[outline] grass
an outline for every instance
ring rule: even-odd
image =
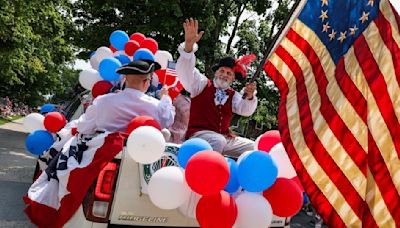
[[[22,118],[22,116],[16,115],[18,116],[14,116],[7,118],[0,118],[0,125],[2,125],[6,123],[12,122],[12,121]]]

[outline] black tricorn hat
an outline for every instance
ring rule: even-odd
[[[219,60],[219,63],[212,66],[212,70],[215,72],[216,71],[221,67],[226,67],[233,68],[235,66],[235,62],[236,60],[232,57],[224,57]]]
[[[213,65],[211,69],[215,72],[216,71],[221,67],[227,67],[232,68],[232,69],[235,73],[235,79],[238,80],[243,80],[246,75],[244,75],[240,72],[236,71],[236,59],[232,58],[234,57],[227,56],[229,57],[224,57],[220,59],[218,64]]]
[[[153,72],[156,70],[161,69],[161,68],[160,64],[154,61],[150,60],[136,60],[122,66],[116,70],[116,73],[121,74],[127,75],[131,74],[142,75],[148,74]]]

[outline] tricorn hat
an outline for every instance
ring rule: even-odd
[[[150,60],[136,60],[122,66],[116,70],[116,73],[121,74],[129,75],[130,74],[142,75],[151,73],[161,68],[160,64],[154,61]]]
[[[232,68],[232,69],[235,73],[235,78],[238,80],[242,80],[246,78],[247,74],[247,68],[249,64],[255,60],[256,56],[253,54],[249,55],[246,55],[238,59],[234,59],[233,57],[225,57],[220,59],[218,64],[216,64],[211,68],[214,72],[218,70],[221,67],[227,67]]]

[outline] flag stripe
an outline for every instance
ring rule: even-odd
[[[395,69],[392,55],[382,39],[381,35],[375,23],[371,23],[369,27],[365,32],[365,40],[368,44],[370,51],[376,62],[378,68],[385,83],[387,87],[387,91],[391,102],[389,103],[393,104],[392,108],[394,109],[394,113],[399,121],[400,117],[400,105],[396,105],[396,101],[400,95],[400,91],[399,84],[396,82]],[[382,28],[386,30],[391,28]]]
[[[377,103],[380,112],[387,126],[391,136],[394,143],[395,149],[399,156],[400,150],[400,145],[399,128],[400,130],[399,122],[395,114],[391,100],[388,92],[386,89],[388,88],[381,72],[371,52],[366,50],[370,50],[368,44],[363,35],[362,35],[355,41],[354,48],[354,52],[368,83],[370,89]]]
[[[348,127],[342,130],[346,132],[348,128],[357,140],[362,147],[364,151],[367,151],[367,146],[368,146],[366,129],[367,127],[361,117],[357,115],[357,113],[342,93],[340,88],[338,86],[334,76],[335,72],[335,65],[330,55],[325,48],[320,48],[324,46],[317,36],[316,38],[314,31],[312,31],[300,21],[296,20],[292,27],[295,32],[303,37],[309,44],[315,52],[323,66],[323,70],[325,73],[325,77],[328,81],[329,85],[326,90],[330,98],[331,97],[338,97],[332,104],[342,120],[346,125]],[[363,170],[365,175],[366,175],[366,170]]]
[[[318,113],[320,112],[327,122],[330,128],[341,145],[347,152],[345,156],[350,156],[354,162],[348,163],[348,162],[339,164],[337,165],[345,164],[351,166],[354,164],[360,169],[362,173],[356,173],[356,175],[361,175],[366,176],[366,153],[356,153],[356,151],[361,151],[365,150],[360,145],[358,141],[347,127],[343,120],[338,114],[330,101],[335,99],[331,94],[327,92],[327,87],[333,84],[333,83],[328,82],[321,64],[319,57],[309,43],[293,30],[290,30],[286,37],[296,44],[304,54],[303,59],[307,59],[311,66],[311,68],[314,73],[315,79],[318,83],[315,92],[319,92],[321,104],[317,107],[311,104],[312,113]],[[364,123],[359,128],[353,120],[353,123],[347,124],[352,126],[354,130],[352,131],[365,132],[366,127]],[[365,183],[363,185],[364,191],[361,195],[365,196]],[[294,47],[285,49],[291,52]],[[354,114],[349,109],[347,114]],[[299,60],[296,62],[307,62]],[[308,73],[303,75],[311,76]],[[321,126],[322,130],[326,128]],[[338,96],[337,93],[332,95]],[[319,126],[315,122],[314,125]],[[312,89],[309,87],[308,91]],[[319,106],[321,110],[318,110]],[[311,101],[315,99],[310,99]],[[333,145],[332,149],[334,149]]]
[[[341,58],[338,63],[336,69],[335,76],[338,83],[342,91],[351,104],[355,109],[357,113],[361,118],[366,125],[367,122],[367,102],[362,93],[357,87],[353,80],[352,80],[347,72],[346,73],[345,66],[345,58]],[[366,131],[366,126],[362,131]],[[366,133],[362,134],[365,135]],[[356,153],[356,151],[353,152]]]
[[[390,2],[389,6],[390,5],[391,12],[388,11],[390,10],[385,11],[387,10],[382,10],[381,8],[381,10],[385,16],[386,18],[391,18],[394,16],[395,21],[392,21],[390,22],[394,24],[392,25],[398,25],[396,26],[395,26],[393,30],[400,31],[400,17],[396,10]],[[387,14],[389,17],[386,16]],[[388,15],[392,15],[393,16],[391,16]],[[398,23],[395,23],[396,22]]]
[[[393,38],[397,44],[397,46],[400,46],[400,18],[396,11],[390,3],[389,2],[390,7],[387,7],[387,4],[389,3],[381,1],[380,8],[380,10],[383,16],[388,22],[390,24],[389,26],[391,27],[391,31],[394,35]]]
[[[290,136],[294,133],[289,127],[288,112],[287,107],[290,105],[283,103],[288,100],[287,96],[289,88],[287,83],[280,72],[275,68],[274,64],[268,61],[264,69],[279,87],[281,96],[281,104],[279,110],[279,128],[282,135],[282,139],[292,163],[296,168],[296,170],[307,170],[313,167],[307,166],[309,162],[303,162],[304,159],[313,160],[312,156],[306,157],[302,151],[298,153]],[[334,224],[338,227],[346,227],[346,225],[336,210],[329,201],[326,196],[327,192],[322,192],[331,184],[327,179],[325,183],[321,181],[324,176],[321,177],[322,170],[316,170],[316,169],[321,168],[317,166],[315,170],[315,168],[309,172],[302,172],[298,174],[303,182],[304,186],[307,190],[307,192],[311,199],[312,205],[320,210],[318,211],[326,223]],[[312,174],[318,171],[319,180],[315,180],[316,176]],[[322,184],[323,186],[317,185]]]
[[[367,177],[368,183],[368,187],[369,191],[366,196],[366,201],[374,218],[374,219],[379,227],[395,227],[395,224],[391,215],[383,199],[380,191],[378,187],[370,170],[368,169]],[[374,226],[370,220],[364,220],[363,223],[363,227],[374,227]]]
[[[400,36],[398,31],[392,29],[394,28],[384,16],[383,14],[380,14],[376,20],[375,21],[379,30],[381,36],[384,42],[391,53],[392,57],[392,61],[391,61],[394,65],[395,74],[396,74],[397,85],[399,86],[400,82],[400,65],[399,61],[400,57],[400,43],[395,41],[395,39],[400,40]]]
[[[387,143],[381,140],[385,138],[391,138],[386,125],[379,111],[376,102],[371,96],[368,101],[370,123],[369,142],[368,161],[370,169],[375,178],[377,184],[381,192],[392,191],[396,192],[396,186],[394,185],[391,177],[398,177],[400,168],[398,162],[397,156],[394,152],[394,146],[391,140]],[[358,88],[366,87],[362,90],[366,98],[371,92],[367,86],[367,82],[360,66],[355,57],[353,48],[350,48],[345,57],[346,66],[346,70],[350,76],[356,83]],[[392,215],[395,211],[392,210],[400,201],[399,195],[393,193],[388,195],[382,195],[386,203],[390,209]],[[378,140],[375,143],[371,134]]]
[[[400,198],[392,181],[391,175],[389,173],[388,168],[385,164],[385,162],[382,157],[378,148],[371,134],[369,134],[369,152],[368,161],[371,172],[376,182],[389,211],[392,216],[397,223],[400,222],[400,218],[399,216],[400,210],[398,210],[398,203],[400,202]],[[370,188],[370,193],[372,190]]]
[[[289,110],[289,127],[294,136],[291,138],[295,141],[295,145],[303,145],[299,148],[296,148],[306,168],[311,167],[317,167],[318,170],[308,171],[312,173],[320,173],[319,175],[315,174],[311,176],[324,176],[332,181],[329,185],[321,186],[324,184],[319,184],[319,188],[325,188],[323,191],[325,195],[338,212],[347,225],[353,225],[360,222],[358,216],[360,216],[360,208],[362,208],[364,202],[352,186],[348,179],[343,175],[341,170],[334,162],[316,136],[311,124],[310,112],[307,95],[305,92],[302,73],[300,68],[286,50],[279,46],[275,53],[284,63],[281,67],[287,67],[287,70],[283,70],[280,73],[284,78],[291,74],[288,81],[290,90],[288,96],[290,100],[287,104],[289,107],[300,106],[300,113],[297,109]],[[337,186],[341,186],[344,191],[342,192],[338,190]],[[308,157],[308,161],[302,159]],[[280,66],[276,68],[280,71]],[[320,181],[315,178],[314,181]],[[294,118],[290,118],[292,114]],[[320,151],[317,153],[314,151]]]
[[[313,50],[308,46],[306,46],[304,40],[297,40],[296,44],[303,50],[299,50],[291,41],[284,39],[281,43],[281,45],[294,59],[301,69],[302,75],[308,75],[305,79],[304,77],[306,90],[301,90],[308,94],[309,99],[310,115],[314,124],[311,126],[319,126],[313,128],[319,140],[330,156],[338,167],[342,167],[342,171],[362,199],[365,197],[366,181],[365,175],[354,162],[342,145],[346,145],[352,143],[358,143],[355,139],[352,141],[348,140],[338,141],[338,137],[333,134],[332,129],[333,125],[332,123],[329,127],[325,119],[338,118],[331,115],[324,115],[326,112],[332,114],[332,110],[327,109],[323,114],[325,104],[321,104],[321,100],[325,97],[319,95],[326,92],[322,89],[318,94],[318,86],[316,82],[316,77],[310,69],[318,65],[319,62],[316,56],[312,55]],[[364,153],[364,156],[357,156],[363,162],[362,167],[366,169],[366,157]],[[339,139],[343,139],[343,137],[338,130]],[[292,36],[290,33],[294,33],[294,31],[290,31],[287,37]],[[347,150],[355,149],[348,145]],[[301,51],[308,53],[306,57]],[[309,61],[303,61],[309,56]],[[316,72],[321,68],[320,67],[314,71]],[[345,137],[345,139],[349,139],[349,137]],[[358,155],[362,155],[362,153],[358,153]],[[323,115],[326,116],[324,120]],[[357,148],[362,150],[361,147]]]

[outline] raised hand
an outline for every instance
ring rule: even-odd
[[[247,96],[246,98],[249,100],[252,100],[254,95],[254,91],[255,91],[257,87],[256,86],[256,82],[251,82],[253,83],[246,83],[244,90],[246,92]]]
[[[185,35],[185,46],[184,50],[187,52],[191,52],[193,49],[193,47],[194,43],[198,42],[201,38],[204,33],[204,31],[198,32],[198,20],[195,20],[192,18],[188,19],[187,18],[183,24]]]

